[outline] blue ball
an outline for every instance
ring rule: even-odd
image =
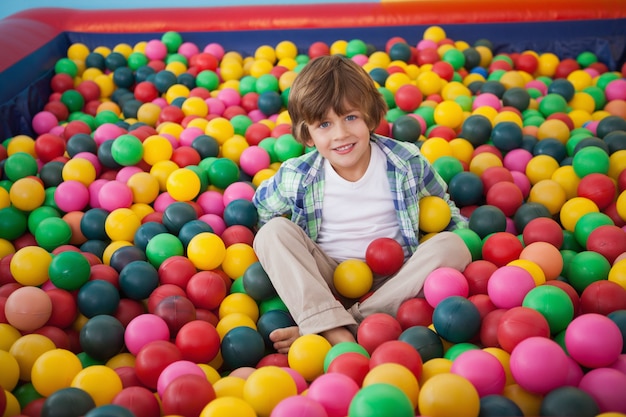
[[[133,417],[136,415],[127,408],[116,404],[107,404],[95,408],[89,411],[84,417]]]
[[[88,320],[81,329],[79,336],[80,345],[84,352],[94,359],[105,362],[121,352],[124,347],[124,327],[120,321],[114,317],[109,315],[97,315]]]
[[[257,107],[264,115],[269,116],[276,114],[280,111],[283,106],[282,98],[280,94],[274,91],[265,91],[260,94],[257,100]]]
[[[266,348],[272,349],[273,343],[269,337],[270,333],[276,329],[297,326],[291,315],[287,311],[277,309],[268,311],[260,316],[257,322],[257,330],[263,338]]]
[[[481,323],[481,318],[477,307],[470,301],[466,298],[459,296],[450,296],[440,301],[435,308],[433,314],[433,323],[436,333],[449,342],[456,343],[468,342],[478,333]]]
[[[276,291],[267,274],[260,263],[261,262],[255,262],[246,269],[242,277],[243,281],[243,286],[247,294],[251,296],[255,301],[260,302],[271,298],[277,295]]]
[[[110,240],[105,230],[105,225],[106,219],[109,213],[105,210],[100,208],[92,208],[86,211],[85,211],[80,221],[80,229],[83,235],[88,239],[102,240],[103,241]]]
[[[41,415],[48,417],[78,417],[83,416],[96,407],[94,400],[89,393],[82,389],[73,387],[68,387],[57,390],[48,397],[45,400],[41,410]]]
[[[434,331],[427,327],[423,326],[411,326],[403,331],[398,338],[398,340],[408,343],[412,346],[419,352],[423,362],[427,361],[434,358],[442,358],[444,354],[444,349],[443,344],[439,336]]]
[[[490,205],[483,205],[475,209],[470,216],[469,223],[469,228],[478,234],[481,239],[483,239],[487,236],[493,233],[506,231],[507,223],[506,215],[497,207]]]
[[[189,204],[185,202],[175,202],[168,205],[164,210],[162,220],[166,228],[173,234],[178,234],[182,227],[188,222],[193,220],[197,220],[198,215],[195,209]]]
[[[448,185],[448,191],[452,200],[460,207],[475,205],[479,204],[483,197],[483,192],[484,186],[482,181],[478,175],[468,171],[463,171],[453,176]]]
[[[137,260],[127,264],[119,274],[119,285],[122,292],[126,297],[135,300],[143,300],[148,298],[152,292],[156,289],[159,284],[159,277],[157,269],[151,264],[144,260]]]
[[[516,123],[504,121],[496,124],[493,128],[491,134],[491,139],[495,147],[502,151],[507,152],[520,147],[523,139],[523,133],[521,128]]]
[[[258,222],[258,213],[255,206],[251,201],[244,199],[237,199],[230,202],[224,209],[223,218],[227,226],[242,225],[247,227],[252,230],[254,229]]]
[[[146,222],[139,227],[135,233],[134,238],[134,245],[144,251],[145,251],[148,243],[153,237],[159,234],[164,233],[168,233],[167,228],[162,223],[154,222]]]
[[[185,248],[187,247],[192,238],[200,233],[207,232],[213,233],[214,231],[212,227],[207,223],[201,220],[191,220],[183,225],[178,233],[178,237],[182,243]]]
[[[522,411],[517,404],[510,399],[501,395],[488,395],[480,398],[480,406],[479,417],[523,417],[524,415]]]
[[[562,162],[567,156],[567,150],[565,145],[555,138],[545,138],[536,143],[534,147],[532,152],[534,156],[541,155],[546,155],[550,156],[559,162]]]
[[[112,315],[115,313],[119,305],[120,295],[116,287],[108,281],[100,280],[93,280],[86,283],[79,289],[77,297],[77,304],[79,312],[88,318],[91,318],[101,314]]]
[[[224,365],[229,369],[233,370],[242,367],[255,367],[265,354],[265,343],[260,333],[256,330],[246,326],[242,326],[234,328],[226,333],[223,338],[221,344],[221,353],[224,361]]]

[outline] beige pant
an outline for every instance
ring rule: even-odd
[[[364,318],[373,313],[386,313],[395,316],[402,302],[419,295],[428,274],[439,267],[450,267],[462,271],[471,261],[471,255],[464,242],[458,235],[450,232],[441,232],[421,244],[419,248],[394,276],[386,277],[375,277],[373,287],[374,293],[364,301],[360,303],[352,299],[347,299],[338,294],[333,285],[333,274],[338,262],[326,255],[316,243],[296,224],[285,218],[278,217],[271,220],[258,230],[254,242],[254,249],[262,266],[268,275],[279,296],[288,308],[299,328],[301,334],[319,333],[336,327],[345,326],[355,332],[358,325]]]

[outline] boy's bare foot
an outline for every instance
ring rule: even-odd
[[[284,354],[288,353],[290,347],[293,343],[300,335],[299,328],[296,326],[290,326],[292,327],[280,328],[276,329],[271,332],[269,336],[270,340],[274,342],[274,348],[280,353]]]
[[[274,348],[280,353],[286,354],[293,343],[300,335],[299,329],[296,325],[291,327],[276,329],[270,333],[269,337],[274,343]],[[342,342],[352,342],[357,343],[352,333],[346,327],[339,327],[322,332],[320,335],[324,337],[332,346]]]

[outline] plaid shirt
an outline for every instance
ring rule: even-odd
[[[380,147],[387,159],[386,171],[402,236],[411,254],[417,249],[420,235],[419,226],[419,199],[428,196],[438,196],[444,199],[450,207],[452,216],[446,230],[453,230],[459,228],[467,228],[467,219],[462,216],[447,194],[445,181],[437,174],[429,163],[421,154],[415,144],[397,141],[374,133],[371,138],[372,143]],[[253,199],[259,215],[259,227],[274,217],[288,215],[292,221],[300,226],[316,242],[321,225],[324,184],[323,157],[315,150],[299,157],[290,159],[282,163],[280,168],[274,176],[259,185]]]

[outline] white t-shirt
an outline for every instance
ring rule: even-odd
[[[317,242],[327,254],[340,262],[347,259],[357,259],[364,260],[367,247],[374,239],[384,237],[396,239],[405,249],[405,256],[408,252],[402,239],[386,172],[386,157],[379,147],[370,145],[371,149],[370,163],[363,177],[354,182],[348,181],[338,175],[326,159],[324,163],[325,185],[322,212],[321,227]]]

